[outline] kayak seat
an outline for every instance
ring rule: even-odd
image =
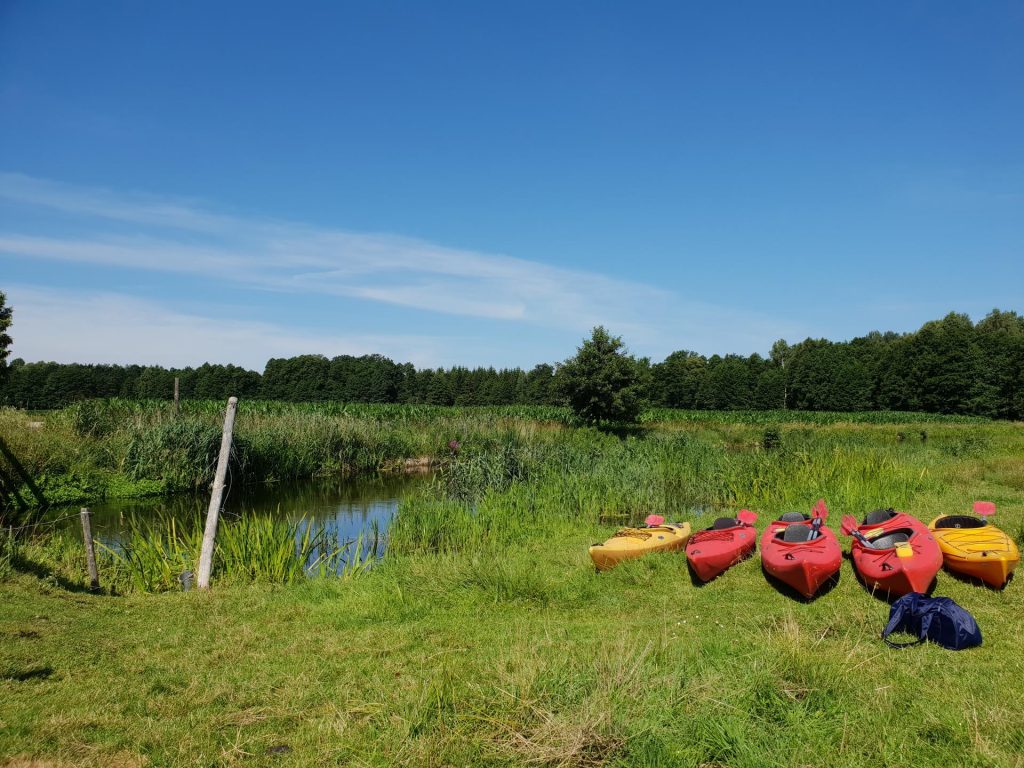
[[[815,532],[811,527],[802,525],[790,525],[785,530],[782,537],[784,542],[804,542],[812,540]]]
[[[894,548],[898,544],[908,542],[910,538],[908,534],[900,532],[895,532],[878,538],[871,541],[871,547],[877,550]]]
[[[799,512],[788,512],[781,515],[777,520],[784,522],[798,522],[810,519],[809,516]]]
[[[891,508],[886,509],[881,509],[872,511],[865,516],[863,523],[865,525],[878,525],[890,519],[896,515],[896,512]]]
[[[737,518],[726,518],[724,517],[716,519],[709,530],[720,530],[738,526],[740,524]]]
[[[987,524],[986,521],[976,517],[965,515],[953,515],[940,518],[935,522],[935,528],[978,528],[983,527]]]

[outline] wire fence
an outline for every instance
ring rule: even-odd
[[[80,517],[80,511],[67,515],[51,520],[33,522],[25,525],[17,526],[10,525],[0,529],[0,531],[5,530],[10,533],[19,532],[24,530],[46,528],[55,526],[60,523],[70,519]]]

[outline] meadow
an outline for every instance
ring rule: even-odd
[[[1024,661],[1019,583],[998,593],[940,572],[934,593],[952,597],[976,616],[986,639],[982,648],[955,654],[930,645],[897,652],[879,642],[889,605],[859,584],[847,560],[835,588],[811,602],[799,600],[766,580],[756,555],[705,586],[694,584],[682,555],[653,556],[595,575],[585,548],[651,512],[705,526],[722,510],[753,509],[760,529],[782,511],[805,510],[825,497],[836,529],[840,516],[892,505],[927,520],[941,513],[965,511],[976,498],[997,502],[996,524],[1024,540],[1024,433],[1018,423],[899,414],[649,413],[640,427],[613,433],[576,426],[561,409],[443,409],[402,406],[243,406],[236,429],[236,468],[249,481],[401,467],[407,458],[430,457],[438,466],[436,480],[404,502],[389,532],[387,555],[378,563],[355,562],[307,576],[295,568],[297,531],[254,516],[222,525],[213,590],[182,593],[171,576],[195,555],[194,529],[169,534],[157,521],[139,524],[135,563],[107,552],[101,563],[102,595],[86,591],[79,539],[44,532],[8,544],[0,557],[0,757],[10,765],[707,766],[1012,766],[1024,764]],[[128,483],[153,483],[158,492],[208,482],[206,442],[153,436],[218,433],[219,404],[190,404],[179,419],[157,406],[105,402],[46,415],[44,428],[9,428],[40,417],[3,411],[9,445],[26,467]]]

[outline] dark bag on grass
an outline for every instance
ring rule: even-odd
[[[959,650],[982,644],[982,632],[971,614],[948,597],[931,598],[919,593],[910,593],[898,599],[891,607],[889,621],[882,634],[882,638],[890,647],[903,648],[930,640],[948,649]],[[919,637],[918,642],[894,643],[887,639],[890,634],[897,631],[902,631]]]

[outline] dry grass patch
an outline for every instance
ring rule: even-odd
[[[101,756],[85,756],[72,762],[68,762],[62,759],[40,758],[24,756],[15,756],[0,763],[0,768],[131,768],[144,768],[149,765],[149,759],[145,756],[125,751]]]

